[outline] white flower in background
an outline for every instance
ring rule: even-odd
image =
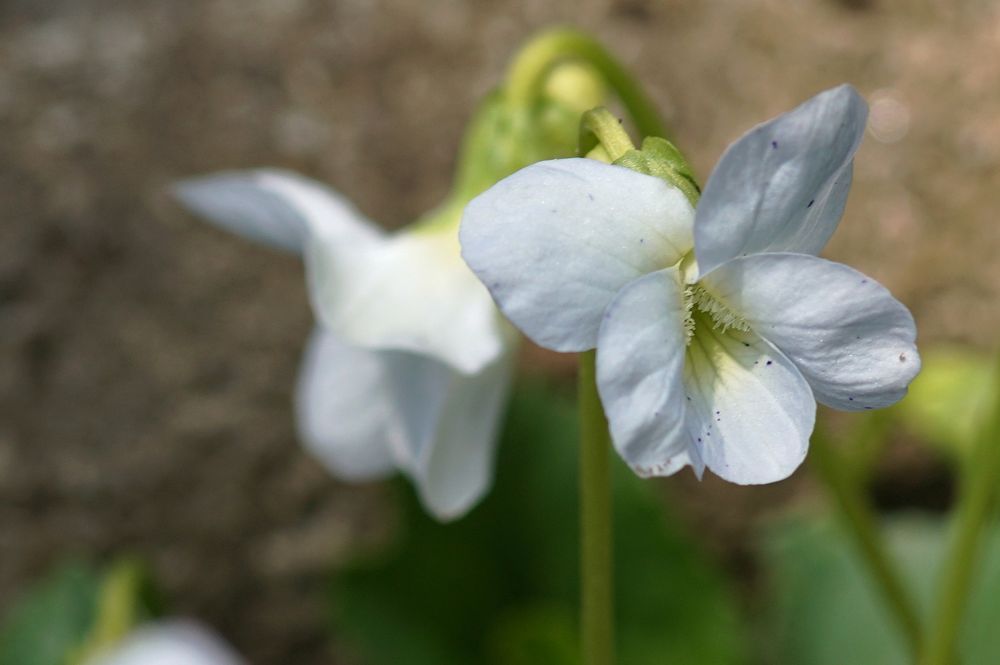
[[[464,257],[511,321],[541,346],[566,352],[597,348],[597,381],[617,451],[641,476],[668,475],[689,464],[700,477],[705,466],[729,481],[746,484],[772,482],[786,477],[803,461],[814,424],[816,401],[845,411],[884,407],[900,399],[920,368],[913,317],[884,287],[849,267],[816,257],[840,222],[851,180],[853,159],[865,127],[867,107],[852,87],[842,86],[820,94],[794,110],[757,127],[729,147],[711,176],[695,211],[679,190],[660,179],[592,160],[572,159],[542,162],[518,171],[472,201],[466,209],[460,233]]]
[[[419,224],[387,236],[333,191],[293,174],[272,169],[212,175],[179,183],[175,192],[186,206],[214,224],[264,244],[302,254],[305,261],[311,301],[320,321],[306,349],[296,395],[298,428],[304,445],[338,477],[351,480],[377,479],[399,469],[412,478],[427,509],[441,520],[459,517],[472,507],[490,487],[500,414],[510,385],[513,333],[497,312],[489,295],[460,258],[457,236],[458,208],[444,210],[435,223]]]
[[[148,624],[129,633],[123,641],[108,651],[86,661],[86,665],[243,665],[244,661],[217,637],[196,623],[179,620],[172,620]]]

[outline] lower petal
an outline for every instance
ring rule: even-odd
[[[845,265],[808,255],[789,253],[775,253],[750,256],[733,260],[703,277],[700,283],[731,310],[740,312],[751,327],[793,360],[812,387],[817,400],[829,406],[844,410],[857,410],[887,406],[901,399],[920,368],[920,360],[915,343],[916,329],[910,312],[876,281]]]
[[[723,479],[740,484],[760,484],[778,481],[790,475],[803,461],[814,424],[816,405],[809,385],[792,362],[765,341],[755,335],[732,330],[720,333],[709,318],[695,315],[695,335],[687,349],[684,375],[687,409],[687,429],[705,464]]]
[[[508,395],[513,370],[512,353],[507,353],[475,375],[464,375],[452,372],[435,427],[429,438],[416,450],[409,471],[427,510],[440,520],[449,521],[463,516],[484,496],[492,484],[501,415]]]
[[[395,440],[398,447],[408,435],[406,424],[398,412],[388,389],[394,373],[398,374],[403,368],[394,356],[349,345],[318,327],[310,338],[302,361],[296,393],[296,408],[299,436],[304,446],[313,454],[336,476],[348,480],[366,480],[387,476],[396,468],[390,444]]]
[[[622,457],[637,474],[643,477],[669,475],[689,464],[700,474],[703,467],[696,451],[691,448],[685,425],[685,394],[682,380],[685,351],[685,309],[682,284],[678,270],[671,268],[651,273],[633,281],[623,288],[607,308],[598,338],[597,381],[615,447]]]

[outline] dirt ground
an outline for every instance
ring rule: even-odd
[[[723,2],[610,0],[467,3],[456,0],[389,2],[373,0],[0,0],[0,614],[16,593],[68,551],[90,556],[131,550],[149,558],[177,611],[206,618],[256,664],[343,662],[329,652],[323,629],[322,582],[326,564],[384,527],[384,498],[378,487],[350,488],[330,478],[295,445],[289,396],[311,320],[298,261],[229,237],[184,214],[165,192],[172,180],[221,169],[282,165],[332,184],[388,228],[402,225],[438,201],[448,186],[459,134],[477,98],[501,78],[507,58],[532,31],[561,22],[592,30],[645,84],[703,179],[727,144],[747,129],[828,86],[851,81],[873,102],[872,123],[859,155],[848,214],[826,253],[878,278],[914,310],[922,342],[955,341],[991,347],[1000,318],[1000,10],[989,0],[728,0]],[[760,492],[682,479],[677,482],[694,520],[714,524],[706,537],[721,547],[745,531],[746,518],[781,504],[802,480]],[[535,350],[524,356],[530,371],[566,372],[566,362]]]

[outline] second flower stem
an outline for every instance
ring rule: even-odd
[[[975,576],[980,570],[984,540],[995,513],[1000,472],[1000,394],[998,391],[993,406],[992,415],[979,433],[970,457],[963,468],[961,491],[955,511],[952,538],[946,558],[939,590],[932,615],[931,628],[920,665],[953,665],[956,661],[957,641]],[[996,376],[1000,376],[1000,359],[997,360]]]
[[[612,495],[610,461],[611,442],[606,419],[596,386],[595,351],[580,354],[578,381],[578,395],[580,415],[580,476],[579,480],[581,527],[581,636],[582,664],[587,665],[613,665],[615,660],[614,637],[614,600]]]
[[[864,494],[864,488],[843,457],[822,433],[816,432],[812,437],[810,455],[813,466],[835,500],[843,520],[868,566],[870,572],[887,606],[895,617],[906,639],[911,654],[915,656],[921,647],[921,626],[913,599],[905,586],[888,554],[872,509]]]

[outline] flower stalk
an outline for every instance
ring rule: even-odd
[[[581,644],[583,665],[612,665],[615,661],[614,636],[614,599],[612,493],[610,469],[611,441],[605,416],[596,385],[595,351],[588,351],[579,356],[578,393],[580,416],[580,476],[579,480],[581,527]]]
[[[594,39],[578,31],[567,28],[558,28],[542,34],[523,47],[509,69],[507,77],[507,97],[512,103],[530,106],[536,102],[550,72],[560,63],[572,60],[582,61],[594,67],[616,93],[642,136],[666,136],[667,132],[654,106],[636,82],[614,58]]]

